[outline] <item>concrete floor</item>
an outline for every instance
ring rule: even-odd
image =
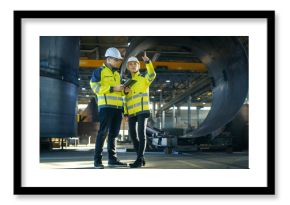
[[[182,153],[165,154],[162,152],[145,152],[146,166],[141,169],[248,169],[248,152],[235,152],[231,153],[219,152],[204,152]],[[54,150],[50,152],[41,152],[40,157],[40,165],[42,168],[71,169],[93,169],[93,161],[94,151],[93,147],[84,147],[80,148],[72,148],[61,150]],[[136,156],[136,152],[128,152],[124,149],[118,149],[118,156],[121,161],[127,163],[131,163],[135,160]],[[107,153],[108,152],[104,151],[103,156],[103,163],[107,169]]]

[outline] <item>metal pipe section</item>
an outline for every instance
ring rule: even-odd
[[[78,79],[79,57],[80,48],[79,47],[79,37],[40,37],[40,137],[73,137],[77,135],[77,130],[76,111]]]
[[[240,37],[220,36],[210,36],[202,37],[198,36],[192,37],[177,37],[171,36],[169,37],[160,36],[156,37],[137,37],[133,38],[126,54],[125,61],[127,60],[129,56],[135,56],[144,51],[159,46],[174,46],[186,48],[199,58],[203,64],[205,64],[208,69],[208,73],[211,80],[213,97],[212,98],[212,107],[206,118],[197,129],[192,132],[192,137],[197,137],[207,135],[225,125],[233,119],[240,109],[244,102],[248,92],[248,61],[247,50],[240,41]],[[124,70],[124,65],[121,69]],[[243,37],[244,39],[249,37]]]

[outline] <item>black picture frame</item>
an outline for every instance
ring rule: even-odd
[[[40,194],[45,195],[49,194],[60,195],[95,195],[99,194],[104,195],[174,195],[202,195],[206,194],[217,195],[221,194],[226,195],[239,195],[243,194],[250,195],[271,195],[275,194],[275,11],[14,11],[14,195],[31,195]],[[22,127],[22,112],[21,108],[22,102],[22,88],[21,80],[23,72],[21,65],[22,59],[21,49],[22,25],[22,19],[33,18],[41,19],[54,18],[75,18],[79,19],[88,18],[103,18],[104,16],[107,18],[151,18],[198,18],[225,19],[229,18],[236,19],[267,19],[267,81],[268,85],[267,90],[267,179],[267,187],[24,187],[22,184],[22,151],[21,147],[22,143],[21,133]]]

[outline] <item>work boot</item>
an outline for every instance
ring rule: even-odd
[[[143,158],[137,158],[135,162],[131,164],[130,163],[130,168],[138,168],[144,166],[145,166],[145,159]]]
[[[97,169],[104,169],[104,164],[103,166],[102,161],[95,161],[94,164],[94,168]]]

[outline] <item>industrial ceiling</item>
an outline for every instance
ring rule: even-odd
[[[175,46],[157,46],[146,51],[149,58],[156,64],[155,68],[157,73],[157,77],[152,84],[150,88],[150,97],[151,102],[160,102],[161,99],[163,103],[169,102],[175,97],[185,92],[188,88],[192,87],[203,79],[208,78],[208,74],[200,59],[193,53],[186,48]],[[107,48],[112,47],[118,48],[123,56],[125,56],[127,50],[130,45],[132,37],[128,37],[124,36],[120,37],[101,37],[89,36],[89,37],[80,37],[80,61],[85,62],[91,60],[104,60],[104,55]],[[79,87],[78,104],[88,104],[90,100],[94,95],[90,89],[89,82],[92,72],[98,67],[90,66],[92,67],[80,66],[79,73]],[[192,103],[197,106],[210,105],[212,95],[209,87],[200,93],[199,93],[192,98]],[[188,102],[185,100],[179,102],[179,104],[186,103]],[[137,55],[138,59],[141,60],[141,54]],[[198,67],[201,63],[202,69]],[[143,68],[141,71],[145,71]]]

